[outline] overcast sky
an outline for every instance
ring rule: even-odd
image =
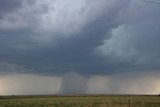
[[[160,13],[160,5],[142,0],[0,0],[0,94],[48,94],[61,93],[65,94],[72,93],[70,94],[81,93],[130,93],[155,94],[160,92],[160,85],[158,84],[160,75]],[[15,84],[13,90],[10,90],[10,84]],[[36,89],[42,89],[37,92]],[[156,0],[151,1],[158,2]],[[29,80],[35,80],[33,82]]]

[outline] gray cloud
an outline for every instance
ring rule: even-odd
[[[20,7],[22,4],[21,0],[11,0],[13,1],[7,0],[1,0],[0,3],[0,13],[3,12],[9,12],[15,10],[15,9]]]
[[[52,5],[48,5],[47,4],[48,8],[44,8],[43,2],[39,1],[32,6],[30,6],[33,10],[28,9],[27,7],[23,7],[19,13],[13,12],[12,16],[8,16],[8,18],[16,17],[16,15],[22,14],[19,19],[15,19],[19,22],[21,18],[26,18],[25,20],[22,19],[23,24],[12,23],[8,22],[10,25],[5,27],[7,31],[2,31],[1,38],[2,43],[1,47],[4,48],[3,52],[6,52],[6,58],[9,62],[24,66],[29,69],[39,70],[46,71],[45,66],[51,65],[49,70],[54,73],[55,72],[66,72],[71,70],[75,70],[81,72],[85,72],[89,69],[89,72],[96,72],[94,65],[100,66],[103,62],[99,56],[94,55],[94,48],[102,44],[104,39],[109,38],[108,32],[113,28],[117,27],[121,23],[117,19],[119,11],[122,9],[124,4],[128,3],[124,1],[118,4],[114,3],[119,1],[109,1],[106,5],[104,0],[101,0],[98,4],[95,0],[93,3],[81,1],[79,2],[83,5],[76,4],[72,5],[70,3],[72,1],[67,1],[61,4],[65,6],[70,4],[72,7],[58,7],[61,2],[57,2],[49,1],[55,5],[55,10],[51,9]],[[26,17],[25,11],[31,17]],[[60,18],[65,16],[66,15],[67,20]],[[29,21],[36,19],[37,20],[33,23]],[[57,14],[57,18],[50,13]],[[71,30],[67,28],[71,25]],[[48,24],[48,21],[51,21],[51,24]],[[78,5],[75,8],[74,5]],[[70,14],[74,12],[76,14]],[[7,40],[8,44],[5,44]],[[33,12],[38,12],[34,14]],[[10,26],[14,26],[13,28]],[[32,29],[28,28],[31,27]],[[108,9],[108,11],[105,10]],[[9,27],[9,29],[6,28]]]
[[[160,55],[159,34],[159,21],[160,15],[158,14],[160,7],[153,4],[147,4],[144,2],[137,0],[132,1],[125,0],[121,1],[115,0],[105,0],[95,1],[83,0],[77,1],[71,0],[61,1],[63,0],[56,1],[50,0],[46,1],[36,0],[35,2],[29,1],[15,1],[13,7],[6,1],[2,7],[1,11],[5,12],[0,20],[0,64],[7,63],[9,65],[14,65],[14,69],[7,67],[7,69],[0,69],[1,72],[5,72],[9,71],[16,72],[22,72],[42,74],[48,75],[49,74],[59,74],[74,71],[83,74],[109,74],[125,72],[141,71],[146,70],[150,71],[155,70],[159,70]]]
[[[130,93],[137,94],[157,94],[160,90],[159,82],[160,60],[160,21],[159,23],[160,16],[159,12],[160,10],[160,6],[156,4],[152,4],[137,0],[122,0],[124,1],[116,0],[81,0],[77,1],[73,0],[49,0],[45,1],[39,0],[1,0],[0,3],[0,94],[71,94],[94,93],[118,93],[126,94]],[[14,89],[11,84],[15,84]]]
[[[127,17],[128,17],[125,22],[115,29],[112,30],[112,38],[105,40],[105,44],[100,46],[97,50],[102,55],[110,59],[112,59],[108,61],[118,65],[124,64],[127,66],[121,67],[120,66],[120,70],[128,69],[126,70],[128,71],[141,70],[149,70],[147,71],[154,70],[159,70],[159,64],[160,58],[159,54],[160,50],[159,43],[158,41],[160,40],[159,35],[160,33],[158,29],[160,25],[159,20],[158,22],[160,15],[159,17],[158,10],[160,9],[159,6],[151,4],[146,4],[143,2],[137,1],[132,1],[127,11]]]

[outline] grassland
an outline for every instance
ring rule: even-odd
[[[85,95],[82,95],[78,96],[1,96],[0,99],[0,107],[160,107],[160,97],[158,96],[146,96],[124,95]]]

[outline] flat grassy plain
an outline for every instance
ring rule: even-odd
[[[155,95],[154,96],[144,95],[84,95],[66,96],[60,96],[51,95],[47,96],[1,96],[0,99],[0,107],[160,107],[160,97]]]

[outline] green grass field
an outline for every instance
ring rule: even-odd
[[[124,95],[90,95],[87,96],[4,96],[0,97],[0,107],[160,107],[160,97],[158,96],[142,96]]]

